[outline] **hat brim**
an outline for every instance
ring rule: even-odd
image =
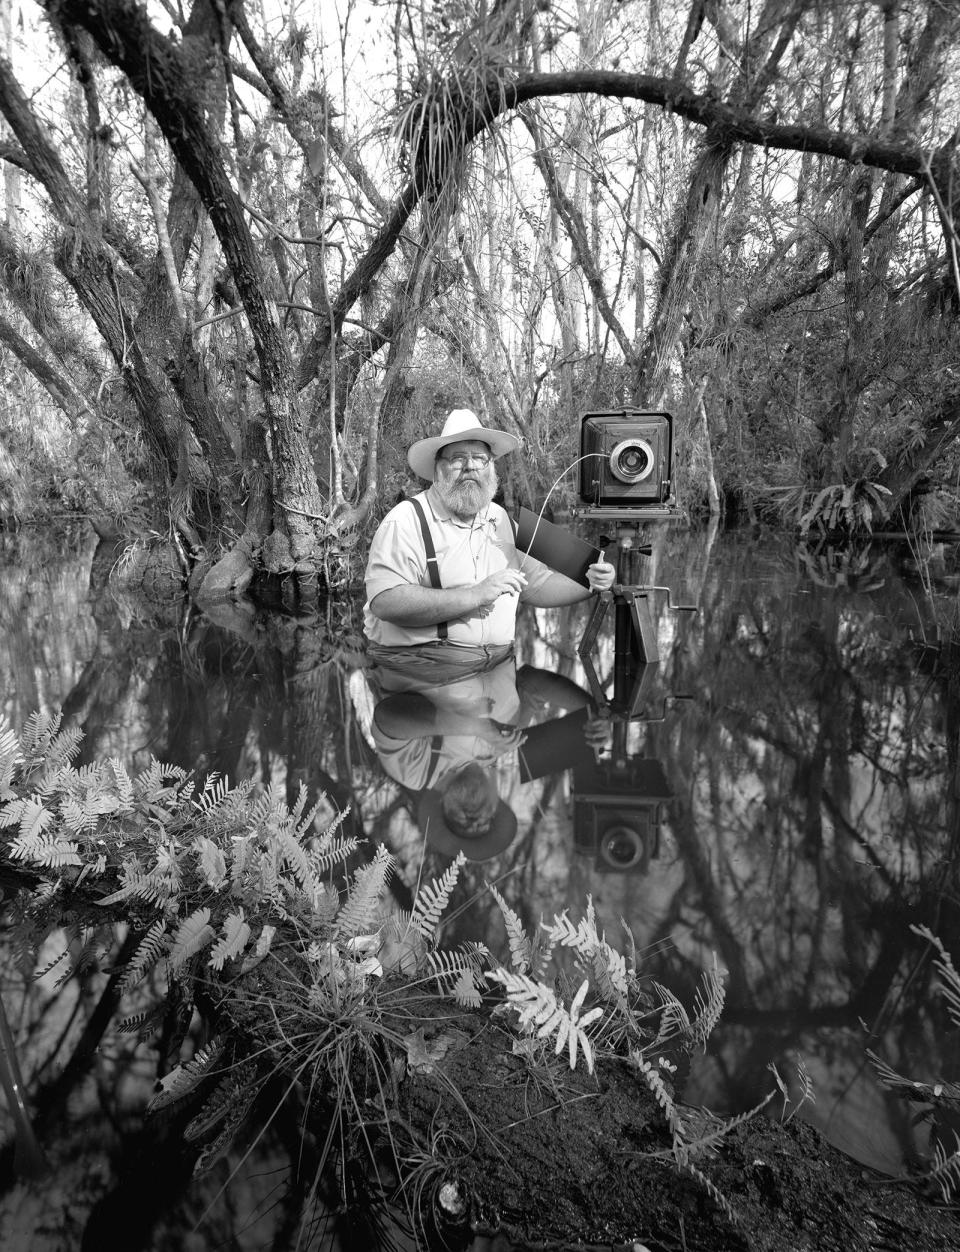
[[[487,861],[505,851],[515,837],[518,826],[516,814],[504,801],[499,800],[490,826],[484,834],[473,837],[458,836],[448,825],[442,809],[442,793],[429,787],[420,793],[418,805],[417,823],[429,844],[446,855],[455,856],[462,850],[469,862]]]
[[[450,434],[431,437],[416,442],[410,447],[407,457],[409,465],[419,477],[428,481],[433,481],[435,460],[439,451],[444,447],[454,443],[472,440],[482,441],[490,447],[492,455],[497,458],[518,448],[520,441],[516,436],[506,432],[487,429],[480,425]]]

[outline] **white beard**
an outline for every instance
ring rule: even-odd
[[[478,480],[458,479],[447,483],[438,479],[435,484],[442,501],[454,516],[461,520],[471,520],[492,501],[498,486],[496,471],[491,464]]]

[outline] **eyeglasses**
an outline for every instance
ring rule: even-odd
[[[456,454],[450,457],[441,456],[437,458],[443,461],[451,467],[455,472],[462,472],[470,462],[481,468],[486,468],[494,458],[490,454],[480,453],[472,453],[470,454]]]

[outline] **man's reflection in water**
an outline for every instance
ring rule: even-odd
[[[506,851],[517,833],[517,816],[501,796],[502,779],[511,767],[523,782],[565,769],[585,759],[591,762],[606,743],[608,723],[596,716],[590,693],[562,675],[524,665],[518,670],[512,656],[488,670],[431,684],[429,670],[378,666],[369,672],[377,701],[372,718],[372,737],[384,771],[414,795],[416,820],[427,842],[440,853],[455,856],[461,849],[471,862],[486,861]]]

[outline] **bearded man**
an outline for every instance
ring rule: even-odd
[[[424,492],[395,506],[384,518],[373,539],[366,568],[364,622],[371,658],[382,667],[401,661],[409,682],[410,666],[422,661],[431,683],[439,681],[437,665],[448,667],[450,679],[462,672],[493,667],[512,653],[518,603],[547,608],[571,605],[613,585],[616,569],[604,560],[589,566],[586,587],[517,550],[512,524],[506,512],[492,501],[498,486],[495,460],[520,446],[514,435],[484,427],[472,410],[456,409],[447,416],[440,434],[414,443],[408,451],[408,463],[418,476],[432,483]]]

